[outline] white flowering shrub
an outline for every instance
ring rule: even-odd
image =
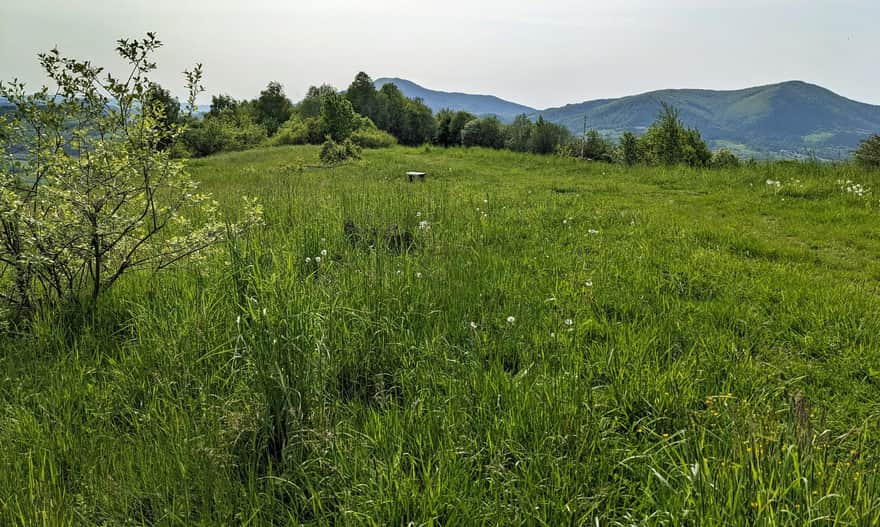
[[[245,221],[231,226],[220,219],[215,202],[198,191],[197,183],[189,177],[182,162],[171,158],[164,146],[176,141],[184,129],[163,119],[163,106],[148,102],[149,74],[156,66],[149,57],[162,43],[152,34],[141,40],[119,40],[117,50],[131,69],[118,78],[87,62],[62,57],[56,49],[39,56],[41,66],[55,87],[28,94],[22,82],[0,83],[0,95],[13,104],[13,110],[0,118],[0,140],[3,156],[0,166],[0,299],[20,317],[41,303],[88,295],[94,301],[128,272],[142,269],[163,270],[221,240],[230,231],[241,231],[259,220],[261,212],[257,203],[248,202]],[[186,72],[190,109],[200,89],[201,66]]]

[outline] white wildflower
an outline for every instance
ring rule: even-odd
[[[599,233],[599,231],[595,229],[589,229],[588,232],[591,235],[598,235]]]
[[[325,249],[324,248],[321,252],[321,256],[324,257],[328,256],[327,255],[327,250]]]
[[[320,256],[316,256],[315,259],[314,259],[317,264],[320,264],[321,262],[321,258]]]
[[[508,316],[507,319],[506,318],[508,324],[511,324],[515,323],[515,319],[516,320],[514,316]]]
[[[478,327],[477,323],[472,321],[471,320],[470,325],[471,329],[476,330]]]
[[[570,327],[571,326],[573,325],[573,320],[569,318],[564,321],[565,325]]]

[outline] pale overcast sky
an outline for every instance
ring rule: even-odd
[[[204,63],[207,94],[228,93],[237,98],[252,98],[271,80],[281,81],[291,99],[299,100],[310,84],[329,83],[344,89],[360,69],[375,77],[398,76],[434,89],[490,94],[539,108],[673,87],[731,89],[790,80],[802,80],[819,84],[853,99],[880,105],[880,0],[598,0],[451,0],[423,2],[412,0],[379,0],[352,2],[333,0],[0,0],[0,79],[19,78],[34,86],[44,82],[36,63],[36,54],[57,45],[64,54],[111,65],[116,39],[156,31],[165,45],[158,57],[160,68],[154,78],[180,95],[183,87],[180,72],[196,62]]]

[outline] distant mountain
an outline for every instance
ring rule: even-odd
[[[847,99],[819,86],[798,81],[731,91],[694,90],[663,90],[617,99],[590,101],[542,111],[535,114],[565,126],[577,134],[582,131],[585,117],[588,128],[595,128],[607,135],[618,135],[624,131],[643,132],[654,120],[663,101],[679,109],[682,122],[687,126],[698,128],[706,140],[714,147],[726,146],[745,155],[770,155],[774,157],[800,157],[810,153],[830,159],[846,156],[865,136],[880,132],[880,107]]]
[[[378,89],[386,84],[391,83],[397,86],[407,98],[421,98],[435,113],[442,109],[447,108],[457,111],[464,110],[479,116],[494,115],[505,121],[511,121],[518,115],[535,113],[537,109],[507,101],[491,95],[478,95],[430,90],[410,81],[397,78],[381,78],[373,82]]]
[[[491,96],[441,92],[427,89],[403,79],[380,79],[375,82],[379,86],[393,81],[407,97],[420,97],[435,111],[445,107],[464,110],[479,115],[494,114],[509,122],[517,114],[527,113],[533,120],[542,115],[546,120],[563,125],[576,134],[582,133],[585,117],[587,127],[597,129],[606,136],[617,137],[625,131],[643,133],[655,119],[664,101],[679,109],[681,119],[686,126],[698,128],[712,148],[727,147],[742,156],[798,158],[813,155],[827,159],[846,157],[866,137],[873,133],[880,133],[880,107],[847,99],[824,88],[800,81],[795,81],[731,91],[680,89],[663,90],[620,98],[595,100],[543,110],[535,110]]]

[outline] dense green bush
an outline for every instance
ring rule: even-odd
[[[294,115],[280,127],[272,139],[272,143],[276,145],[289,145],[320,144],[326,134],[320,118],[314,117],[304,118]]]
[[[382,148],[386,148],[394,146],[398,143],[396,138],[392,135],[376,128],[363,128],[353,132],[351,136],[351,141],[363,148],[373,149]]]
[[[260,145],[267,139],[267,131],[263,126],[256,123],[245,113],[238,113],[225,111],[216,116],[208,115],[200,122],[194,122],[185,131],[182,136],[182,143],[190,154],[196,157],[201,157],[224,151],[242,150]]]
[[[643,162],[650,165],[663,165],[670,166],[680,164],[685,164],[695,167],[703,167],[708,166],[712,155],[707,145],[702,139],[698,130],[684,127],[680,119],[678,110],[667,103],[663,102],[657,118],[645,134],[638,138],[639,159]]]
[[[639,162],[639,156],[638,141],[636,137],[632,132],[627,131],[622,134],[617,152],[618,159],[624,166],[633,166]]]
[[[880,168],[880,134],[875,134],[861,142],[859,147],[854,153],[855,158],[858,163],[869,168]]]
[[[361,155],[361,148],[350,139],[346,139],[338,143],[328,136],[322,146],[319,156],[321,161],[327,165],[336,165],[350,159],[360,159]]]
[[[740,166],[740,161],[738,157],[727,149],[725,148],[721,148],[713,154],[710,166],[713,168],[735,168]]]

